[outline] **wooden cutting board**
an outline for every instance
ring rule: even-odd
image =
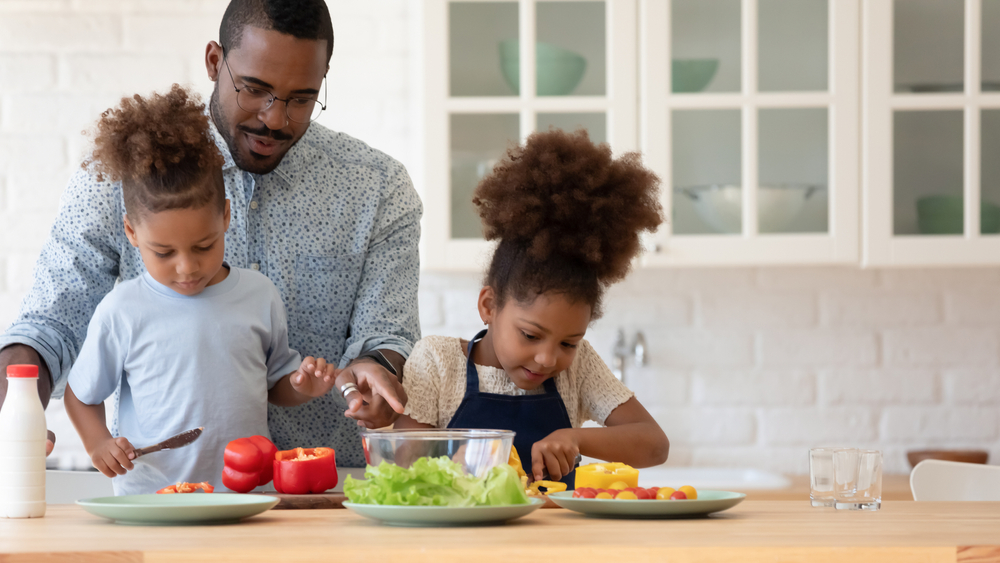
[[[282,494],[274,492],[255,493],[250,494],[262,494],[280,499],[278,504],[272,509],[336,509],[343,508],[343,502],[347,499],[343,493],[325,493],[301,495],[287,494]]]

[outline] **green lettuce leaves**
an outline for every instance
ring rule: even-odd
[[[465,507],[472,506],[493,506],[525,504],[529,502],[516,472],[511,466],[504,464],[493,467],[482,479],[464,473],[462,465],[442,456],[435,458],[419,458],[407,469],[383,461],[378,467],[367,466],[364,480],[357,480],[348,475],[344,483],[344,493],[351,502],[362,504]]]

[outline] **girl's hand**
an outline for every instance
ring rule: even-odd
[[[547,436],[533,445],[531,453],[533,480],[542,480],[544,472],[548,470],[549,480],[557,481],[573,470],[576,457],[579,453],[579,443],[574,429],[560,429]]]
[[[102,442],[90,453],[94,467],[107,477],[114,477],[118,475],[123,475],[134,467],[131,460],[135,458],[134,448],[125,437],[110,438]]]
[[[314,358],[309,356],[304,358],[298,370],[290,376],[290,382],[294,390],[310,397],[317,397],[327,394],[334,385],[337,370],[333,364],[329,364],[322,358]]]

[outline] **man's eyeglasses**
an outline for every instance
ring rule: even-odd
[[[237,87],[227,60],[227,55],[223,49],[225,63],[237,95],[237,104],[243,110],[252,113],[258,113],[268,110],[275,101],[283,101],[286,106],[286,116],[290,121],[298,123],[309,123],[317,119],[326,108],[326,88],[324,88],[324,101],[321,105],[317,99],[305,97],[290,97],[286,99],[278,98],[266,90],[245,85],[241,88]]]

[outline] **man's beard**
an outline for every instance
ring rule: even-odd
[[[217,80],[210,101],[210,113],[218,131],[226,143],[235,164],[241,169],[254,174],[264,175],[273,171],[280,163],[290,147],[283,153],[267,156],[255,157],[253,153],[246,157],[240,151],[235,139],[232,126],[221,110],[219,99],[219,84]],[[264,126],[256,130],[240,125],[235,128],[254,135],[266,137],[281,141],[293,139],[292,135],[279,131],[271,130]],[[296,138],[291,146],[298,142]]]

